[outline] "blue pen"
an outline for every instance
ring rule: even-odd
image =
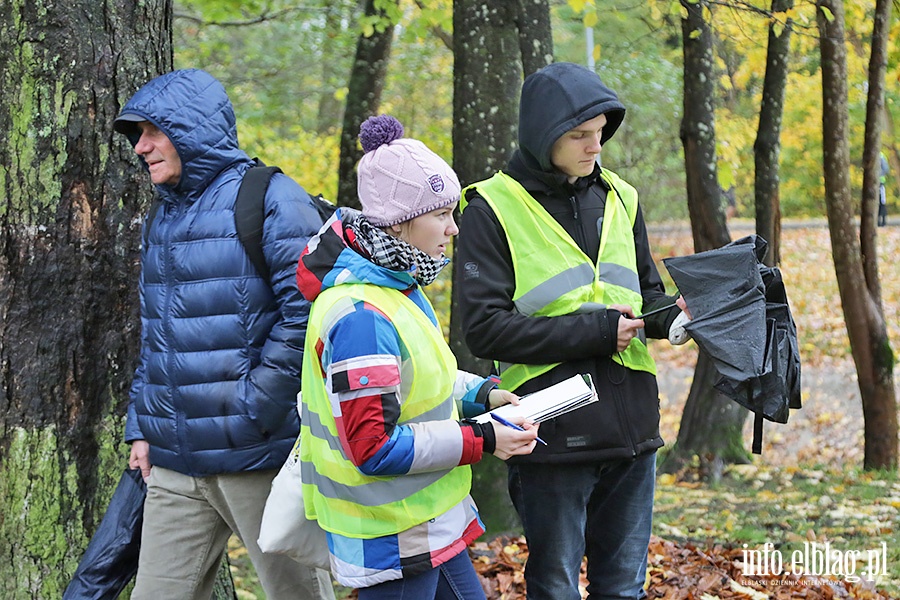
[[[490,414],[493,419],[506,426],[514,429],[520,431],[525,431],[522,427],[509,421],[502,417],[492,412]],[[536,441],[544,445],[547,445],[547,443],[539,437],[536,437]]]

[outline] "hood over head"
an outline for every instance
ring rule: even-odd
[[[605,85],[597,74],[588,68],[574,63],[561,62],[551,64],[528,76],[524,81],[520,101],[519,124],[519,149],[533,158],[543,170],[549,172],[555,169],[550,160],[552,146],[563,134],[589,120],[603,114],[607,116],[607,123],[603,130],[601,144],[605,144],[614,134],[624,119],[625,109],[614,91]]]
[[[221,171],[232,164],[250,158],[239,148],[234,110],[224,88],[212,75],[198,69],[186,69],[171,72],[155,78],[139,89],[126,104],[113,124],[114,129],[127,137],[133,147],[140,139],[139,121],[148,121],[160,129],[172,142],[182,163],[182,178],[175,186],[157,185],[164,198],[172,191],[189,196],[200,194]],[[147,168],[142,158],[141,163]]]

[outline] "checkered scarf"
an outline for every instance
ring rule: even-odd
[[[378,265],[394,271],[410,272],[419,285],[426,286],[435,280],[439,273],[451,261],[443,255],[436,260],[423,251],[371,224],[360,212],[346,224],[354,236],[353,244],[373,262]]]

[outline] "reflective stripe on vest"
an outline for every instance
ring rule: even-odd
[[[442,514],[463,500],[470,491],[471,471],[469,466],[398,476],[366,476],[346,458],[338,434],[334,414],[316,347],[321,343],[322,332],[327,331],[343,316],[354,310],[355,302],[366,302],[388,317],[397,330],[403,355],[400,396],[402,401],[398,424],[452,419],[457,421],[458,415],[452,393],[457,371],[456,362],[440,331],[413,301],[397,290],[362,284],[345,284],[326,290],[314,301],[310,314],[304,351],[300,448],[301,473],[307,518],[316,518],[324,529],[347,537],[367,539],[397,533]]]
[[[609,171],[604,170],[602,176],[610,188],[605,205],[599,251],[596,264],[586,255],[557,221],[514,179],[501,172],[489,179],[472,185],[493,210],[506,234],[515,273],[515,289],[513,301],[517,310],[525,315],[550,316],[604,311],[610,304],[628,304],[637,312],[641,310],[642,300],[634,246],[633,225],[637,210],[637,194],[634,188]],[[502,378],[501,387],[514,390],[527,381],[550,370],[558,364],[531,365],[498,363]],[[617,359],[628,368],[655,373],[655,365],[647,350],[644,333],[642,329],[640,334]],[[465,201],[460,201],[461,210],[465,209]]]

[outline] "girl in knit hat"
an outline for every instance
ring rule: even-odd
[[[452,214],[460,198],[460,182],[449,165],[419,141],[403,137],[403,128],[395,118],[382,115],[363,122],[359,136],[365,153],[358,167],[358,190],[363,212],[341,207],[310,242],[300,258],[297,276],[299,289],[312,304],[306,337],[302,378],[301,455],[306,517],[316,519],[327,533],[333,574],[340,584],[360,589],[359,599],[484,599],[484,595],[466,549],[484,530],[470,495],[471,465],[490,452],[502,459],[533,451],[538,426],[519,421],[522,431],[462,419],[518,399],[496,387],[497,381],[458,371],[455,359],[444,339],[433,309],[422,291],[450,261],[443,254],[458,230]]]

